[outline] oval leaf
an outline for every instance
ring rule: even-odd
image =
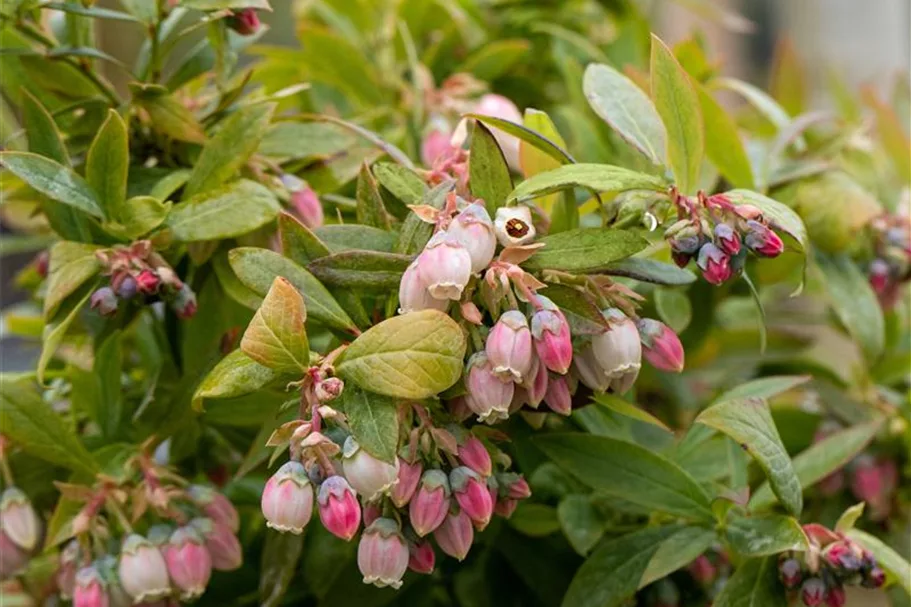
[[[176,239],[186,242],[217,240],[235,237],[252,231],[272,221],[279,214],[280,207],[275,195],[267,188],[253,181],[242,179],[221,188],[205,192],[174,206],[167,218],[166,224],[172,231]]]
[[[787,551],[807,551],[807,539],[798,521],[792,517],[780,515],[771,515],[752,517],[742,516],[733,512],[724,525],[724,533],[727,544],[742,557],[754,557],[774,555]]]
[[[202,400],[207,399],[222,399],[245,395],[257,391],[277,379],[277,373],[273,370],[258,363],[238,349],[233,351],[220,361],[208,374],[198,386],[193,397],[193,407],[198,411],[202,411]]]
[[[240,348],[247,356],[265,366],[280,372],[302,375],[309,366],[309,346],[305,328],[306,312],[303,299],[299,291],[282,277],[276,277],[273,282],[260,307],[249,324],[241,341]]]
[[[485,201],[486,207],[492,217],[495,213],[497,208],[503,206],[513,188],[510,174],[506,159],[491,131],[480,122],[476,122],[471,137],[471,144],[469,166],[469,185],[472,195]]]
[[[735,571],[713,603],[713,607],[777,607],[787,603],[783,587],[779,581],[778,576],[777,557],[766,557],[748,560],[740,565]]]
[[[70,169],[46,157],[31,152],[0,152],[0,162],[2,166],[30,185],[32,188],[51,199],[71,206],[101,219],[104,215],[95,194],[83,178]]]
[[[120,115],[114,110],[109,110],[108,115],[94,139],[87,155],[85,172],[87,181],[97,195],[100,204],[108,218],[119,220],[122,216],[120,207],[126,199],[129,158],[129,149],[127,127]]]
[[[597,192],[620,192],[641,189],[659,191],[664,191],[666,184],[661,178],[612,165],[581,163],[579,164],[565,165],[556,169],[537,174],[521,183],[509,196],[509,201],[525,201],[554,192],[574,187],[581,187]]]
[[[394,400],[389,397],[365,391],[354,385],[348,385],[339,397],[339,403],[348,421],[352,434],[360,446],[373,456],[390,463],[395,461],[398,447],[399,431],[398,415]]]
[[[646,240],[632,231],[616,230],[597,228],[584,228],[551,234],[537,241],[546,244],[523,264],[526,269],[535,270],[549,269],[576,272],[592,272],[605,269],[612,263],[641,251],[649,244]]]
[[[680,268],[674,264],[670,264],[650,259],[632,257],[611,264],[602,272],[605,274],[626,277],[655,284],[669,286],[679,286],[691,284],[696,281],[696,275],[689,270]]]
[[[313,275],[328,286],[377,291],[394,290],[398,288],[402,275],[413,259],[411,256],[371,251],[362,251],[352,250],[326,256],[315,260],[307,266]]]
[[[100,265],[94,253],[102,247],[95,245],[66,241],[61,241],[53,245],[50,250],[48,280],[44,303],[44,313],[45,319],[51,319],[61,302],[100,270]]]
[[[824,284],[828,290],[830,305],[841,323],[861,347],[866,358],[872,362],[877,360],[882,354],[885,344],[885,322],[882,309],[876,295],[870,286],[868,279],[851,259],[844,255],[830,256],[817,253],[815,260],[824,277]]]

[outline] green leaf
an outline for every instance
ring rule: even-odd
[[[347,385],[339,399],[341,407],[347,418],[352,434],[360,446],[373,456],[389,463],[394,463],[397,454],[399,435],[399,420],[395,401],[390,397],[365,391],[354,385]]]
[[[155,85],[131,85],[134,101],[149,115],[151,127],[172,139],[203,144],[206,140],[205,132],[190,110],[185,105],[168,93],[166,88]]]
[[[664,191],[666,184],[661,178],[612,165],[579,163],[568,165],[536,175],[519,184],[510,195],[507,202],[516,201],[521,202],[572,187],[581,187],[596,192],[620,192],[639,189]]]
[[[282,277],[276,277],[263,302],[245,331],[240,346],[241,350],[249,357],[255,361],[278,372],[301,375],[309,368],[309,345],[304,323],[306,319],[306,311],[301,294],[292,284]]]
[[[657,109],[647,94],[628,78],[608,65],[600,64],[590,64],[585,70],[583,82],[584,93],[590,105],[596,114],[605,121],[626,141],[637,149],[655,164],[666,164],[666,152],[668,135]]]
[[[809,241],[806,228],[799,215],[786,205],[751,190],[736,189],[723,193],[734,205],[749,204],[755,206],[761,210],[764,218],[768,221],[773,228],[780,230],[791,236],[798,244],[802,252],[809,252]]]
[[[98,19],[107,19],[119,21],[127,21],[134,22],[138,21],[137,17],[128,13],[91,6],[87,7],[80,4],[67,2],[50,2],[42,4],[41,8],[57,10],[68,13]]]
[[[383,395],[413,399],[429,398],[449,388],[460,378],[467,344],[461,328],[447,314],[434,310],[424,310],[387,319],[360,335],[347,349],[336,364],[337,373],[344,379]]]
[[[249,8],[271,12],[272,10],[268,0],[181,0],[180,6],[184,8],[190,8],[206,12],[215,11],[226,9],[242,9]]]
[[[504,205],[513,187],[508,165],[504,155],[490,130],[480,122],[476,122],[471,137],[471,143],[469,167],[469,185],[472,195],[485,201],[488,212],[493,216],[498,208]]]
[[[649,527],[602,543],[582,565],[578,570],[562,602],[563,607],[620,607],[635,593],[650,561],[664,541],[685,527],[681,525],[667,525],[658,527]]]
[[[234,176],[256,150],[267,129],[276,106],[274,103],[264,103],[246,107],[229,116],[221,125],[216,133],[206,145],[195,164],[183,195],[185,199],[220,186]]]
[[[289,213],[281,212],[278,219],[279,234],[282,245],[282,251],[284,255],[299,264],[304,265],[311,261],[329,255],[330,251],[322,241],[306,226]]]
[[[743,516],[732,511],[723,527],[726,543],[740,556],[749,557],[769,556],[788,551],[804,551],[808,549],[806,537],[798,521],[792,517],[774,514],[753,517]]]
[[[650,450],[635,444],[607,437],[582,434],[550,434],[533,438],[534,444],[559,465],[588,486],[647,508],[687,518],[709,521],[713,520],[708,497],[700,485],[687,473],[676,465]]]
[[[314,233],[328,248],[331,253],[336,253],[351,250],[367,250],[383,252],[391,252],[395,246],[396,238],[394,233],[368,226],[352,224],[338,224],[334,225],[325,225],[315,229]]]
[[[390,229],[389,218],[379,191],[377,182],[366,163],[364,163],[359,174],[356,190],[356,215],[357,223],[386,230]]]
[[[876,559],[878,564],[887,574],[887,583],[897,583],[903,589],[907,595],[911,596],[911,564],[898,553],[878,538],[858,529],[851,529],[846,534],[848,538],[856,542],[871,552]]]
[[[490,41],[470,54],[454,73],[470,73],[484,81],[491,81],[507,73],[531,48],[531,43],[524,39],[504,39]]]
[[[704,134],[699,99],[690,77],[679,64],[665,44],[653,33],[651,48],[651,91],[657,110],[667,130],[667,152],[668,164],[675,176],[677,188],[684,194],[692,194],[698,183],[704,151]]]
[[[313,275],[327,286],[351,289],[362,289],[368,291],[383,291],[396,290],[401,280],[402,275],[413,260],[412,256],[381,252],[352,250],[334,254],[317,259],[309,263],[307,268]]]
[[[48,281],[44,302],[44,316],[47,321],[52,318],[60,304],[71,294],[100,270],[100,264],[95,254],[101,247],[93,245],[67,241],[61,241],[56,243],[50,248]]]
[[[309,161],[326,159],[343,152],[355,145],[355,139],[352,134],[337,125],[329,123],[311,122],[281,121],[272,124],[263,137],[259,145],[258,154],[279,160],[287,160],[291,159]]]
[[[260,364],[250,358],[242,350],[238,349],[233,351],[224,358],[210,371],[197,388],[192,398],[193,408],[202,412],[203,399],[225,399],[249,394],[259,390],[274,381],[279,376],[274,370]]]
[[[270,250],[250,247],[232,249],[229,253],[230,265],[242,283],[259,295],[265,296],[276,276],[284,277],[302,294],[307,312],[310,317],[330,327],[356,334],[358,331],[353,322],[328,291],[323,284],[305,269],[292,261]]]
[[[523,175],[527,178],[546,171],[552,170],[563,165],[566,161],[555,158],[529,142],[520,141],[519,148],[519,162]],[[524,125],[531,130],[540,133],[564,149],[566,145],[549,116],[544,112],[529,108],[525,110],[524,119]],[[552,214],[555,203],[559,200],[559,195],[555,194],[543,198],[537,202],[547,214]],[[552,222],[550,233],[563,231],[559,229],[555,230]],[[576,208],[574,199],[572,209]],[[577,223],[571,227],[579,227]]]
[[[829,296],[829,302],[840,322],[861,347],[867,360],[873,363],[881,356],[885,347],[885,323],[881,306],[866,277],[847,255],[827,256],[818,252],[814,259],[822,273]]]
[[[431,237],[433,226],[423,221],[414,213],[410,213],[405,219],[402,225],[398,240],[395,246],[395,252],[412,255],[420,253]],[[451,179],[441,183],[426,193],[421,200],[419,204],[425,204],[437,209],[442,209],[445,203],[446,198],[453,189],[455,184]]]
[[[850,427],[835,433],[816,443],[794,457],[792,464],[801,486],[807,488],[844,466],[866,447],[873,438],[881,425],[881,419],[871,422]],[[775,498],[768,483],[764,483],[754,493],[749,504],[751,510],[755,511],[767,508],[774,503]]]
[[[86,289],[84,295],[79,289],[65,300],[51,319],[46,319],[42,334],[42,349],[38,361],[36,370],[38,381],[44,383],[46,369],[57,349],[62,342],[68,328],[76,319],[81,310],[91,297],[93,287]]]
[[[259,601],[260,607],[277,607],[283,604],[284,597],[293,578],[298,569],[298,564],[303,550],[304,534],[283,533],[268,531],[265,540],[260,568],[259,593],[260,597]]]
[[[677,289],[673,289],[657,288],[654,293],[654,301],[659,317],[673,330],[678,334],[684,331],[689,325],[692,318],[692,308],[690,300],[684,291]]]
[[[0,164],[21,179],[37,191],[51,199],[71,206],[99,218],[104,217],[96,196],[84,179],[70,169],[48,158],[34,153],[5,151],[0,153]]]
[[[126,198],[129,157],[129,149],[127,127],[120,115],[112,109],[95,137],[88,151],[85,170],[87,182],[94,191],[106,217],[116,220],[122,220],[121,208]]]
[[[862,517],[865,507],[865,502],[861,502],[849,508],[840,516],[833,530],[840,533],[845,533],[854,528],[857,521]]]
[[[725,433],[744,447],[764,470],[773,490],[784,507],[795,516],[799,516],[803,506],[801,486],[790,459],[782,443],[766,402],[758,398],[744,398],[724,401],[705,410],[694,420]]]
[[[627,277],[641,281],[666,286],[681,286],[690,284],[696,281],[696,275],[688,270],[680,268],[675,265],[644,258],[631,257],[611,264],[603,271],[604,274]]]
[[[779,607],[787,602],[785,596],[784,589],[778,579],[777,557],[770,557],[750,559],[740,565],[735,571],[713,603],[713,607]]]
[[[254,181],[241,179],[220,188],[204,192],[174,206],[168,216],[166,223],[178,241],[188,242],[226,239],[248,233],[272,221],[279,214],[280,206],[275,196],[269,189]]]
[[[736,123],[704,87],[696,85],[705,131],[705,148],[706,154],[722,175],[735,187],[753,189],[755,185],[752,168],[737,129]]]
[[[730,90],[740,95],[746,100],[773,125],[779,130],[783,129],[790,123],[791,119],[787,111],[770,96],[760,89],[743,81],[731,78],[719,78],[712,81],[713,86]]]
[[[547,297],[557,305],[566,317],[573,335],[592,335],[602,333],[610,328],[597,304],[591,296],[580,290],[569,286],[558,284],[548,284],[546,288],[538,292]]]
[[[413,170],[398,164],[383,162],[379,162],[372,166],[373,174],[381,186],[404,205],[411,205],[420,204],[427,190],[425,183]]]
[[[536,242],[546,244],[523,264],[526,269],[535,270],[547,269],[574,272],[594,272],[605,269],[610,264],[639,252],[648,245],[648,241],[632,231],[614,230],[599,228],[583,228],[545,236]]]
[[[560,526],[556,509],[547,505],[522,501],[508,521],[509,526],[523,534],[532,537],[546,537],[558,531]]]
[[[119,208],[119,220],[115,222],[105,222],[102,227],[110,233],[128,240],[134,240],[148,233],[158,227],[164,222],[173,206],[171,202],[163,202],[160,198],[149,196],[136,196],[125,201]]]
[[[605,532],[606,524],[601,515],[592,503],[591,495],[585,494],[571,494],[562,498],[557,508],[557,517],[568,541],[576,552],[584,557],[599,542]]]
[[[598,394],[593,397],[594,402],[616,413],[657,427],[669,432],[672,432],[664,423],[643,409],[629,402],[614,394],[602,393],[604,394]]]
[[[95,377],[97,394],[96,421],[104,437],[109,440],[117,438],[122,427],[125,417],[122,382],[123,363],[122,342],[122,332],[118,330],[105,340],[97,350],[91,373]]]
[[[34,388],[21,382],[15,382],[0,376],[0,425],[3,429],[3,434],[19,448],[35,457],[72,470],[92,474],[98,470],[97,464],[74,433],[64,423],[62,418],[41,397]]]
[[[541,151],[563,164],[575,163],[575,159],[567,152],[561,144],[522,124],[517,124],[507,120],[481,114],[470,113],[463,115],[467,118],[471,118],[511,135]]]
[[[229,264],[227,251],[216,253],[211,259],[211,264],[220,285],[225,293],[235,301],[244,306],[254,311],[258,309],[262,302],[263,297],[250,289],[240,281]]]
[[[806,375],[797,376],[769,376],[750,381],[739,385],[727,391],[715,399],[716,403],[745,398],[770,398],[793,389],[810,381],[813,377]]]
[[[64,166],[70,166],[70,160],[60,132],[52,116],[43,106],[38,99],[31,95],[27,90],[23,89],[21,107],[29,151],[49,158]]]
[[[717,535],[714,531],[700,527],[689,526],[680,529],[662,541],[650,560],[639,582],[639,589],[667,576],[690,563],[704,552],[717,541]]]

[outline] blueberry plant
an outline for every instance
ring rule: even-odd
[[[911,276],[909,83],[898,82],[888,100],[869,88],[856,95],[832,75],[833,112],[810,110],[801,61],[786,43],[779,47],[768,91],[723,75],[698,35],[670,47],[653,34],[637,2],[493,3],[442,0],[297,2],[292,6],[299,45],[263,45],[265,0],[120,0],[119,6],[6,0],[0,14],[3,207],[4,252],[35,253],[16,281],[29,300],[5,310],[3,331],[41,344],[32,370],[0,376],[0,593],[14,605],[300,605],[783,606],[909,604],[908,479],[911,426],[908,280]],[[113,57],[95,43],[99,25],[143,39],[137,57]],[[727,27],[744,28],[740,17],[717,13]]]

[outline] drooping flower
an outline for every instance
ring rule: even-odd
[[[456,513],[449,513],[441,524],[434,532],[434,537],[437,543],[444,552],[460,561],[468,554],[474,539],[474,531],[471,519],[463,510]]]
[[[536,231],[532,221],[530,209],[525,206],[515,206],[513,207],[501,207],[497,209],[496,216],[494,223],[496,236],[501,245],[505,247],[525,244],[535,239]]]
[[[466,402],[468,406],[478,417],[479,421],[491,423],[508,418],[508,412],[515,390],[515,384],[511,381],[503,381],[494,373],[492,365],[484,352],[477,352],[469,360],[466,380],[468,391]]]
[[[521,383],[531,370],[533,359],[532,337],[526,317],[520,312],[516,310],[510,310],[502,314],[490,332],[487,338],[485,351],[496,375],[504,380],[510,380]]]
[[[398,460],[391,464],[382,461],[366,452],[353,437],[348,437],[344,443],[342,464],[345,477],[358,494],[368,501],[372,501],[389,491],[397,483],[398,471]]]
[[[413,571],[420,574],[429,574],[434,571],[435,563],[435,553],[430,542],[425,540],[420,540],[409,544],[409,555],[408,568]]]
[[[641,318],[636,323],[643,348],[643,355],[650,364],[659,370],[678,373],[684,369],[684,349],[677,334],[666,325],[657,320],[646,318]]]
[[[531,331],[534,341],[535,349],[539,359],[547,369],[559,374],[565,374],[569,369],[573,355],[570,328],[566,318],[556,305],[547,298],[539,295],[538,298],[544,307],[534,312],[531,321]]]
[[[477,472],[465,466],[459,466],[450,472],[450,483],[454,495],[461,510],[468,515],[477,528],[482,529],[486,527],[493,513],[493,503],[485,482]]]
[[[338,537],[347,541],[353,538],[359,528],[361,517],[361,509],[355,492],[346,479],[339,475],[333,475],[326,479],[320,486],[318,497],[320,519],[325,528]]]
[[[432,297],[439,300],[459,300],[463,291],[471,276],[472,262],[469,251],[459,242],[442,230],[433,236],[417,259],[418,272],[427,290]]]
[[[592,337],[592,346],[595,358],[610,383],[610,387],[614,393],[621,394],[626,392],[631,388],[637,377],[641,366],[641,346],[639,334],[633,321],[617,308],[610,308],[604,311],[604,315],[610,325],[610,329]]]
[[[235,533],[239,530],[240,523],[237,511],[229,499],[224,495],[213,488],[202,485],[191,485],[188,490],[189,497],[204,513],[216,523],[224,525]]]
[[[0,498],[0,525],[10,540],[26,551],[31,551],[36,547],[39,537],[40,521],[27,495],[17,487],[8,487]]]
[[[712,243],[705,243],[699,250],[697,260],[697,266],[702,270],[703,276],[708,283],[715,285],[719,285],[731,278],[733,272],[730,261],[730,256],[725,253]]]
[[[191,520],[189,524],[195,528],[204,538],[206,547],[210,555],[213,569],[220,571],[231,571],[241,567],[243,560],[243,552],[239,540],[230,528],[209,518],[198,517]]]
[[[413,528],[419,537],[423,537],[435,530],[442,522],[449,510],[450,502],[450,483],[445,473],[437,469],[431,469],[423,473],[418,489],[409,503],[409,519]]]
[[[310,520],[313,508],[314,494],[311,482],[303,465],[296,461],[288,461],[266,483],[261,499],[261,509],[269,527],[281,532],[301,533]]]
[[[358,546],[357,562],[365,583],[383,587],[388,586],[397,589],[402,585],[402,578],[408,567],[409,559],[409,550],[396,522],[387,518],[377,518],[364,532]]]
[[[408,266],[402,277],[399,288],[399,312],[403,314],[426,309],[433,309],[444,311],[448,305],[448,300],[438,299],[431,296],[421,275],[419,263],[416,261]]]
[[[452,221],[447,230],[449,236],[464,247],[469,253],[471,260],[471,272],[478,273],[485,269],[492,261],[497,243],[493,222],[484,206],[478,203],[472,203],[459,213]]]
[[[492,463],[489,452],[480,439],[473,435],[469,435],[458,447],[457,456],[461,463],[474,471],[480,475],[486,477],[490,476],[492,472]]]
[[[399,469],[397,482],[391,491],[390,497],[394,504],[400,508],[405,506],[412,498],[420,482],[423,471],[423,467],[419,461],[412,464],[401,458],[398,458]]]
[[[183,600],[192,600],[202,595],[208,584],[211,576],[212,566],[211,556],[205,545],[204,537],[193,527],[188,525],[180,528],[175,531],[167,544],[162,550],[171,582]]]
[[[133,532],[123,541],[118,570],[119,581],[123,588],[133,599],[134,603],[140,603],[146,601],[154,601],[168,596],[171,591],[167,565],[161,552],[147,539]]]

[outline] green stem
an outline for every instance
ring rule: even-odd
[[[108,497],[106,500],[106,508],[112,513],[126,533],[129,534],[133,532],[132,526],[124,513],[120,507],[112,497]]]
[[[0,473],[2,473],[2,477],[5,485],[8,487],[15,485],[11,469],[7,460],[5,452],[0,453]]]

